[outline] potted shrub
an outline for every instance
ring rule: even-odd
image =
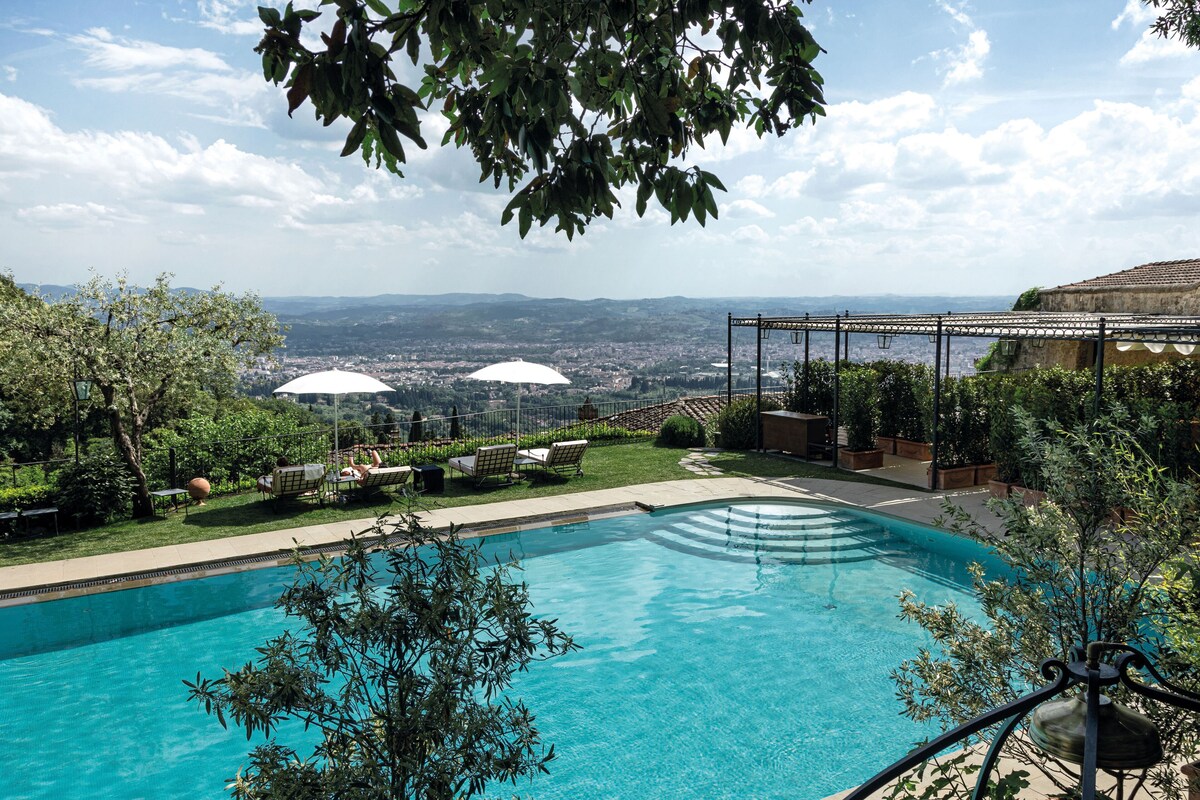
[[[856,470],[875,468],[883,465],[883,451],[875,446],[878,427],[878,390],[874,372],[868,368],[859,367],[845,370],[841,377],[841,402],[839,408],[839,423],[846,428],[847,446],[839,454],[839,465],[847,469]]]
[[[903,373],[905,365],[899,362],[879,361],[870,366],[876,375],[879,399],[878,412],[879,423],[876,438],[876,446],[887,454],[896,454],[896,438],[899,434],[902,420],[903,407],[899,400],[899,389],[904,380]]]
[[[929,441],[932,428],[932,393],[933,371],[929,366],[904,364],[897,375],[896,390],[892,400],[895,404],[898,426],[895,455],[902,457],[929,461],[932,457]]]
[[[941,397],[942,406],[938,472],[935,486],[932,479],[932,467],[930,471],[930,487],[938,489],[954,489],[974,486],[975,468],[969,461],[967,444],[973,411],[970,400],[963,389],[962,381],[950,378],[943,381]],[[965,399],[966,407],[962,406]]]

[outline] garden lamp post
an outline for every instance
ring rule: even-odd
[[[80,429],[80,415],[79,411],[80,403],[88,400],[90,396],[91,380],[80,379],[77,372],[72,383],[74,406],[74,439],[75,461],[78,465],[80,461],[80,446],[81,442]]]
[[[980,767],[971,800],[982,800],[987,794],[989,780],[1004,744],[1027,714],[1033,713],[1028,737],[1037,747],[1053,757],[1080,765],[1080,800],[1096,800],[1096,769],[1114,771],[1120,781],[1128,770],[1146,770],[1164,757],[1157,730],[1147,718],[1114,702],[1100,692],[1102,688],[1119,684],[1133,693],[1165,705],[1200,713],[1200,695],[1179,688],[1160,675],[1148,657],[1133,647],[1118,643],[1090,642],[1086,648],[1074,647],[1070,664],[1057,659],[1047,659],[1040,666],[1040,674],[1051,683],[1001,707],[985,713],[936,738],[872,777],[846,796],[843,800],[863,800],[925,761],[993,725],[1000,725]],[[1143,671],[1155,679],[1160,688],[1142,682],[1129,675],[1130,668]],[[1106,651],[1121,653],[1110,666],[1099,659]],[[1077,685],[1084,692],[1055,700]]]

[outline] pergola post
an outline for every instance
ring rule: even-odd
[[[808,414],[809,406],[809,392],[810,370],[809,364],[810,356],[810,345],[811,331],[806,330],[804,337],[804,358],[803,375],[802,406],[801,410]],[[806,320],[809,315],[806,312]]]
[[[1098,419],[1101,413],[1103,388],[1104,355],[1106,336],[1106,323],[1104,317],[1100,317],[1097,331],[1095,362],[1095,386],[1094,409],[1094,419]]]
[[[732,401],[732,313],[729,311],[727,319],[727,384],[726,401],[727,407]]]
[[[933,393],[932,430],[931,448],[930,489],[936,489],[938,482],[939,460],[939,439],[941,378],[938,366],[941,361],[943,319],[937,316],[935,359],[935,369]]]
[[[840,380],[839,376],[840,368],[841,331],[840,326],[842,317],[838,314],[835,318],[835,334],[834,338],[835,350],[833,381],[833,408],[832,431],[832,468],[839,468],[839,418],[840,396]]]
[[[756,343],[757,347],[756,368],[756,449],[762,452],[762,424],[761,420],[762,388],[762,317],[760,313],[757,317],[757,338]]]

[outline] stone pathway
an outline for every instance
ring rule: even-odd
[[[716,476],[724,474],[722,470],[715,467],[709,463],[708,458],[718,455],[719,451],[706,449],[692,448],[688,455],[680,460],[679,465],[690,472],[700,476]]]

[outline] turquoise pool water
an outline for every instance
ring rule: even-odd
[[[972,611],[965,564],[988,556],[969,543],[890,518],[775,501],[698,507],[607,520],[488,539],[487,552],[521,557],[538,615],[558,618],[584,649],[520,675],[516,689],[536,714],[545,739],[557,747],[550,774],[527,784],[492,787],[487,796],[553,798],[819,798],[857,783],[908,750],[925,732],[901,716],[888,673],[924,641],[918,630],[895,619],[897,593],[907,587],[929,602],[954,601]],[[0,770],[5,798],[220,798],[250,748],[243,733],[226,732],[186,700],[181,680],[253,659],[254,647],[286,626],[271,604],[291,570],[270,569],[0,610]]]

